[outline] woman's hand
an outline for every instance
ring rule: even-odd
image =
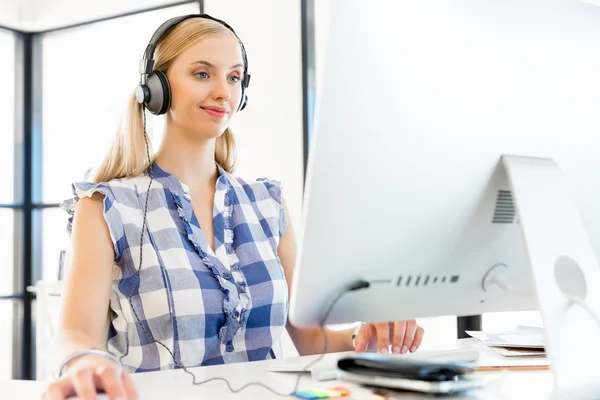
[[[422,342],[424,334],[424,329],[418,325],[415,320],[401,321],[385,323],[367,323],[362,326],[355,339],[355,348],[356,352],[377,351],[388,354],[390,344],[392,347],[392,352],[396,354],[403,354],[409,352],[415,352],[420,346]]]
[[[129,374],[123,370],[121,366],[110,360],[104,357],[96,355],[87,355],[71,362],[67,367],[61,378],[51,383],[46,389],[42,398],[45,400],[63,400],[73,396],[78,396],[81,400],[96,399],[96,394],[103,391],[112,400],[130,400],[138,398],[133,382]]]

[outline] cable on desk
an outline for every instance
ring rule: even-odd
[[[354,291],[370,287],[369,282],[363,281],[359,281],[344,288],[333,300],[328,307],[323,317],[320,322],[320,328],[323,335],[324,341],[323,351],[317,359],[312,361],[304,367],[301,373],[298,374],[294,388],[291,393],[286,393],[282,393],[260,382],[250,382],[237,389],[234,389],[226,378],[218,377],[208,379],[200,382],[196,382],[196,376],[191,372],[181,363],[176,361],[173,355],[173,359],[177,366],[181,367],[184,371],[193,377],[193,385],[201,385],[213,381],[221,381],[225,382],[229,389],[233,394],[240,392],[248,387],[253,385],[262,387],[279,396],[286,397],[298,390],[300,380],[304,372],[307,372],[313,366],[323,359],[323,358],[327,352],[328,342],[327,335],[325,329],[326,322],[331,312],[341,297],[345,294]]]
[[[320,362],[323,358],[327,352],[328,342],[327,335],[325,329],[326,322],[333,308],[344,294],[354,291],[368,288],[370,285],[370,283],[366,281],[359,281],[355,283],[348,286],[341,291],[333,300],[330,304],[325,313],[324,316],[320,322],[320,328],[324,338],[324,343],[323,350],[319,357],[308,364],[304,368],[300,374],[298,375],[294,389],[292,393],[296,392],[298,388],[300,380],[304,372],[308,372],[310,368]]]

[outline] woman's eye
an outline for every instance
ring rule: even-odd
[[[240,81],[240,77],[238,76],[234,76],[230,77],[231,81],[235,83],[236,83]]]
[[[206,72],[200,72],[193,74],[200,79],[204,79],[208,78],[208,73]]]

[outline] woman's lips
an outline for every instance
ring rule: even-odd
[[[205,106],[201,107],[205,112],[213,117],[218,118],[222,118],[227,114],[227,110],[225,108],[213,106]]]

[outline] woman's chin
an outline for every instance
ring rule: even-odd
[[[203,139],[213,139],[217,138],[223,134],[227,127],[220,124],[203,124],[194,128],[197,137]]]

